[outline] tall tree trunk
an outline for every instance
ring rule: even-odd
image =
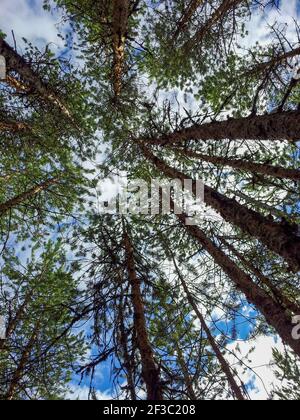
[[[134,313],[134,320],[137,336],[137,341],[142,363],[142,375],[146,385],[147,391],[147,400],[162,400],[163,396],[160,377],[160,372],[158,367],[155,362],[154,355],[148,336],[145,314],[145,310],[141,290],[141,283],[136,271],[134,253],[129,236],[125,227],[124,232],[124,242],[126,253],[126,261],[129,279],[132,291],[132,302]]]
[[[201,43],[206,36],[210,34],[212,27],[223,19],[228,13],[236,8],[240,4],[246,2],[243,0],[223,0],[220,6],[215,10],[207,21],[204,25],[200,27],[200,28],[192,38],[184,44],[183,49],[185,51],[194,50],[195,46]]]
[[[204,161],[209,162],[215,165],[222,165],[251,172],[252,173],[259,173],[264,175],[271,176],[278,178],[288,179],[300,181],[300,170],[294,169],[290,169],[278,166],[253,162],[249,160],[241,159],[233,159],[224,157],[212,156],[207,155],[192,151],[188,150],[178,150],[181,154],[189,157]]]
[[[124,70],[126,40],[128,28],[129,10],[129,0],[113,0],[113,19],[112,23],[113,33],[113,40],[114,62],[113,78],[114,90],[116,97],[120,96],[122,88],[122,78]]]
[[[73,120],[71,113],[62,101],[52,89],[47,86],[41,79],[37,73],[33,71],[29,64],[17,53],[4,41],[4,39],[0,38],[0,54],[6,59],[7,71],[15,71],[19,74],[26,84],[27,84],[45,100],[59,108],[62,113],[69,119]]]
[[[295,315],[300,314],[300,306],[293,302],[283,294],[283,292],[273,285],[272,281],[257,268],[252,262],[247,259],[229,243],[225,239],[218,237],[221,243],[231,251],[233,255],[237,257],[240,261],[249,271],[253,273],[260,283],[266,286],[272,293],[275,299],[287,309],[294,313]]]
[[[24,370],[29,360],[30,356],[30,354],[35,344],[36,339],[38,335],[40,327],[40,322],[38,322],[35,326],[34,330],[25,348],[24,349],[20,360],[19,363],[10,383],[8,391],[6,395],[6,400],[13,400],[23,375],[24,375]]]
[[[174,346],[176,346],[177,358],[179,365],[182,371],[184,382],[187,392],[188,396],[192,401],[196,401],[197,397],[194,390],[192,379],[189,372],[188,367],[185,361],[183,353],[177,341]]]
[[[205,195],[204,202],[214,209],[228,222],[233,224],[238,227],[244,232],[258,239],[271,250],[284,258],[289,263],[290,267],[296,271],[300,269],[300,238],[295,231],[291,230],[291,226],[275,222],[270,220],[258,213],[240,204],[234,199],[230,199],[209,186],[205,185],[204,189]],[[183,184],[185,180],[190,179],[189,176],[171,167],[157,157],[146,147],[142,144],[139,145],[146,159],[154,164],[166,176],[173,179],[180,179]],[[193,193],[196,194],[196,181],[193,180]]]
[[[250,304],[253,304],[262,314],[265,318],[268,324],[273,327],[284,342],[290,346],[299,357],[300,355],[300,340],[293,339],[292,334],[293,326],[291,316],[282,307],[279,303],[275,301],[261,288],[254,282],[251,277],[242,270],[220,249],[207,236],[199,227],[195,226],[186,225],[186,215],[176,215],[185,228],[211,256],[217,264],[231,280],[235,285],[246,297]]]
[[[51,186],[56,184],[59,182],[58,179],[53,179],[53,178],[46,181],[19,195],[11,199],[4,203],[0,204],[0,217],[10,210],[25,202],[29,199],[32,198],[41,192],[46,190]]]
[[[176,31],[174,35],[174,39],[176,40],[180,34],[185,28],[189,22],[192,17],[200,6],[201,5],[203,4],[205,0],[191,0],[189,4],[184,13],[180,19],[178,23]]]
[[[149,144],[160,145],[171,145],[175,143],[182,143],[188,140],[199,140],[199,141],[214,140],[280,140],[278,141],[287,140],[291,142],[297,142],[300,138],[300,110],[295,111],[281,112],[259,116],[253,116],[245,118],[231,119],[199,125],[195,124],[194,126],[173,132],[156,139],[145,139]]]
[[[234,396],[238,400],[245,400],[244,395],[240,387],[235,380],[234,375],[231,369],[220,350],[218,345],[210,331],[210,330],[206,323],[204,318],[199,309],[194,299],[191,294],[187,285],[177,266],[174,256],[173,260],[183,288],[186,294],[189,303],[192,308],[197,316],[211,346],[217,358],[230,386]]]

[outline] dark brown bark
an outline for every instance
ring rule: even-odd
[[[243,0],[223,0],[221,4],[212,14],[205,24],[202,26],[200,28],[192,38],[184,44],[183,49],[187,51],[194,49],[197,45],[201,43],[206,36],[209,35],[211,30],[214,25],[222,20],[228,13],[236,8],[241,4],[246,2]]]
[[[26,346],[23,351],[22,355],[16,370],[13,375],[12,379],[10,383],[8,391],[6,395],[6,400],[13,400],[21,380],[24,374],[24,370],[29,360],[30,356],[30,354],[35,344],[39,331],[40,327],[40,323],[38,321],[31,336]]]
[[[145,314],[145,309],[141,291],[141,283],[136,271],[134,253],[130,239],[130,238],[125,228],[124,231],[124,242],[126,253],[126,261],[129,279],[132,291],[132,302],[134,313],[134,320],[137,338],[137,342],[142,362],[142,375],[146,385],[147,391],[147,400],[163,400],[163,396],[160,377],[160,372],[158,367],[155,362],[153,350],[148,337]]]
[[[300,170],[294,169],[290,169],[278,166],[275,166],[267,164],[257,163],[249,160],[241,159],[235,159],[215,156],[211,156],[188,150],[183,150],[179,152],[186,156],[211,163],[215,165],[221,165],[228,166],[234,168],[243,170],[248,172],[257,173],[278,178],[288,179],[300,181]]]
[[[295,315],[300,314],[300,306],[293,302],[283,294],[284,293],[275,286],[274,286],[270,278],[265,275],[250,261],[244,257],[241,253],[236,250],[234,246],[229,243],[224,239],[219,237],[220,242],[230,250],[250,272],[252,272],[262,285],[265,285],[272,293],[275,299],[287,309],[294,313]]]
[[[41,79],[37,73],[33,71],[29,64],[25,60],[25,59],[16,52],[3,40],[5,39],[0,38],[0,55],[4,56],[6,60],[7,69],[8,73],[11,71],[16,71],[30,88],[31,89],[40,95],[40,97],[59,108],[62,113],[69,119],[73,120],[70,112],[63,102],[56,93],[51,90]]]
[[[186,225],[186,215],[177,215],[178,218],[185,228],[211,256],[217,264],[235,285],[239,291],[245,295],[250,304],[253,304],[261,313],[265,318],[268,324],[274,328],[283,341],[291,347],[298,356],[300,356],[300,340],[293,339],[292,332],[294,327],[291,316],[284,310],[280,304],[272,299],[264,290],[254,283],[251,277],[242,270],[219,248],[207,236],[199,227],[195,226]]]
[[[129,8],[129,0],[113,0],[113,20],[112,24],[113,34],[114,67],[113,73],[114,91],[116,96],[120,96],[122,88],[122,80],[124,69],[125,53],[127,32],[128,30]]]
[[[186,294],[189,303],[192,308],[197,316],[211,346],[217,358],[230,386],[232,390],[233,394],[237,400],[242,400],[242,401],[246,399],[240,387],[235,380],[234,375],[231,369],[220,350],[218,345],[210,331],[210,330],[206,323],[204,318],[199,309],[194,299],[191,294],[187,285],[177,266],[175,259],[173,257],[173,260],[183,288]]]
[[[0,121],[0,132],[10,132],[14,133],[21,132],[30,132],[31,130],[29,126],[26,123],[14,121]]]
[[[227,197],[205,184],[204,190],[205,194],[204,202],[218,212],[226,221],[240,228],[245,233],[258,239],[273,252],[283,257],[289,264],[294,271],[300,270],[300,238],[296,232],[292,231],[290,226],[272,221],[260,214],[240,204],[236,200]],[[142,144],[139,145],[146,159],[154,164],[166,176],[173,179],[178,179],[183,182],[190,177],[166,164],[166,163],[157,157],[146,147]],[[193,180],[193,191],[196,195],[196,181]]]
[[[52,178],[42,183],[37,185],[29,190],[11,199],[4,203],[0,203],[0,217],[4,215],[7,212],[25,202],[31,198],[32,198],[41,192],[46,190],[51,186],[56,184],[60,181]]]
[[[182,143],[188,140],[197,140],[201,141],[212,140],[273,140],[287,140],[293,142],[299,141],[300,137],[300,110],[295,111],[275,113],[261,116],[254,116],[245,118],[233,119],[193,126],[185,129],[179,130],[156,139],[145,139],[149,144],[160,145],[171,145],[177,143]]]
[[[174,35],[174,39],[176,40],[180,34],[185,28],[194,14],[197,10],[199,6],[203,4],[205,0],[191,0],[189,4],[184,13],[180,19],[178,23],[176,31]]]

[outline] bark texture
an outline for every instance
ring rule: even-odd
[[[138,347],[140,352],[142,364],[142,375],[146,385],[147,391],[147,400],[162,400],[163,396],[161,384],[159,368],[155,362],[153,350],[148,337],[145,314],[145,310],[141,290],[141,283],[136,271],[134,253],[130,238],[125,229],[124,236],[124,242],[126,253],[126,261],[129,279],[131,285],[132,295],[132,302],[134,313],[134,320],[137,338]]]
[[[286,140],[296,142],[300,140],[300,110],[295,111],[275,113],[261,116],[255,116],[237,119],[231,119],[223,121],[215,122],[199,125],[194,125],[188,128],[182,129],[156,139],[146,139],[148,143],[156,145],[164,145],[178,143],[182,143],[188,140],[197,140],[201,141],[214,140],[277,140],[281,141]]]
[[[245,233],[258,239],[272,251],[283,257],[288,263],[291,269],[296,271],[300,270],[300,237],[297,231],[292,230],[290,225],[283,224],[272,221],[260,214],[240,204],[234,199],[229,198],[210,187],[205,185],[204,189],[205,195],[204,202],[215,210],[228,222],[240,228]],[[146,159],[154,164],[166,176],[173,179],[178,179],[183,181],[191,177],[171,167],[152,153],[148,148],[141,144],[140,147]],[[193,185],[193,191],[196,195],[196,183],[194,180]]]
[[[39,94],[41,98],[54,105],[59,108],[62,113],[68,118],[72,120],[71,114],[67,107],[66,107],[56,93],[51,90],[40,78],[36,72],[32,70],[31,66],[27,63],[23,57],[22,57],[2,39],[0,37],[0,55],[4,56],[6,60],[7,71],[15,71],[19,74],[26,84],[28,84],[32,90]]]
[[[272,282],[270,278],[265,275],[250,261],[245,258],[240,252],[235,249],[235,247],[222,238],[219,238],[220,242],[230,250],[250,272],[252,272],[262,285],[265,285],[272,293],[277,302],[281,304],[284,308],[289,310],[295,314],[295,315],[300,314],[300,306],[293,302],[286,296],[284,295],[282,291],[277,288]]]
[[[126,43],[128,27],[128,23],[130,6],[129,0],[113,0],[113,23],[112,21],[113,39],[114,62],[113,77],[114,90],[116,97],[120,96],[122,88],[122,79],[124,70],[125,54]]]
[[[247,300],[259,310],[265,318],[268,324],[274,328],[283,341],[285,343],[291,347],[298,356],[300,356],[300,340],[293,339],[292,332],[294,327],[291,316],[284,310],[280,304],[272,299],[264,290],[254,283],[251,277],[242,270],[220,249],[207,236],[199,227],[186,225],[186,215],[178,215],[179,220],[183,224],[185,228],[212,257],[216,263],[231,280],[237,288],[240,291],[246,296]]]
[[[31,198],[32,198],[41,192],[47,190],[49,187],[58,183],[58,179],[50,179],[46,181],[19,195],[11,199],[4,203],[0,204],[0,217],[12,209],[22,204]]]
[[[24,349],[20,360],[16,370],[13,375],[6,397],[6,400],[13,400],[21,380],[24,374],[24,370],[29,360],[30,356],[30,354],[35,344],[36,339],[38,335],[40,327],[40,323],[38,322],[35,327],[31,337],[30,338]]]
[[[0,121],[0,132],[10,132],[14,133],[21,132],[30,132],[31,130],[29,126],[26,123],[14,121]]]

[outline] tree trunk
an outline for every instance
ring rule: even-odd
[[[244,3],[244,0],[223,0],[220,6],[213,12],[211,16],[204,25],[200,27],[200,28],[192,38],[184,44],[183,49],[185,51],[189,51],[194,49],[196,45],[200,44],[206,36],[210,34],[211,30],[214,25],[222,20],[228,13],[236,8],[239,4]]]
[[[177,343],[176,343],[177,359],[179,364],[182,371],[184,381],[187,391],[187,393],[189,397],[192,401],[196,401],[197,399],[194,389],[192,381],[187,365],[185,361],[184,356],[179,344]]]
[[[235,255],[247,269],[253,273],[260,283],[266,286],[272,293],[274,297],[277,301],[279,303],[284,307],[294,313],[295,315],[300,314],[300,307],[295,303],[291,301],[283,294],[281,290],[274,286],[271,280],[260,271],[253,263],[248,260],[240,253],[229,243],[225,239],[218,237],[221,243],[231,251],[233,255]]]
[[[240,387],[237,383],[232,372],[230,367],[225,359],[207,325],[204,318],[191,294],[187,285],[177,266],[174,256],[173,260],[183,288],[187,296],[188,301],[190,305],[193,309],[197,316],[211,346],[217,358],[230,386],[232,390],[233,394],[237,400],[245,400],[244,395]]]
[[[290,267],[296,271],[300,270],[300,238],[295,231],[292,230],[290,225],[286,226],[285,224],[277,223],[268,219],[260,214],[238,203],[235,199],[231,199],[223,195],[209,186],[205,185],[204,189],[205,195],[204,200],[206,204],[215,210],[228,222],[233,224],[241,229],[245,233],[258,239],[272,251],[283,257],[289,263]],[[169,166],[163,161],[158,158],[146,147],[142,144],[139,145],[146,159],[154,164],[166,176],[173,179],[179,179],[182,183],[191,177]],[[193,193],[196,194],[196,181],[193,180]]]
[[[145,314],[145,310],[141,290],[141,283],[137,275],[136,271],[134,253],[130,239],[126,229],[124,229],[124,242],[126,253],[126,261],[129,279],[132,291],[132,302],[134,313],[134,320],[137,336],[137,341],[142,363],[142,375],[146,385],[147,391],[147,400],[163,400],[163,397],[159,369],[154,360],[154,354],[148,337]]]
[[[300,356],[300,340],[293,339],[292,334],[294,326],[292,323],[292,319],[282,307],[282,306],[272,299],[266,292],[253,282],[252,278],[243,271],[220,249],[213,243],[199,227],[186,225],[186,215],[177,215],[178,218],[185,228],[213,258],[216,263],[232,281],[240,292],[241,291],[246,297],[251,305],[252,303],[264,316],[268,324],[274,328],[283,341],[291,347],[298,356]]]
[[[176,40],[180,34],[184,29],[187,25],[194,14],[197,10],[200,5],[204,3],[205,0],[191,0],[190,3],[182,16],[179,21],[177,27],[176,31],[174,35],[174,40]]]
[[[16,90],[17,92],[22,94],[27,93],[30,91],[29,87],[25,85],[21,82],[13,77],[9,75],[7,75],[6,80],[5,78],[6,83]]]
[[[0,217],[10,210],[25,202],[29,199],[35,196],[41,192],[47,190],[49,187],[58,183],[58,179],[50,179],[46,181],[21,194],[14,198],[7,201],[7,202],[0,204]]]
[[[221,165],[228,166],[234,168],[239,169],[253,173],[257,173],[278,178],[288,179],[300,181],[300,170],[294,169],[290,169],[278,166],[275,166],[267,164],[258,163],[243,159],[234,159],[223,157],[211,156],[202,154],[197,152],[186,150],[180,150],[181,154],[186,156],[204,161],[209,162],[215,165]]]
[[[16,71],[29,86],[36,92],[45,100],[53,104],[60,109],[61,112],[69,119],[73,120],[70,112],[57,95],[42,81],[37,73],[33,71],[29,64],[6,43],[4,39],[0,38],[0,54],[6,59],[7,71]]]
[[[29,126],[25,123],[12,121],[0,121],[0,132],[10,132],[14,133],[21,132],[29,132],[31,131]]]
[[[114,90],[116,97],[120,96],[122,88],[122,78],[124,70],[126,40],[128,28],[129,10],[129,0],[113,0],[113,20],[112,24],[113,30],[113,40],[114,62],[113,78],[114,84]]]
[[[13,400],[23,374],[24,374],[24,370],[29,359],[30,355],[35,343],[35,341],[38,335],[40,327],[40,323],[38,321],[31,336],[22,354],[20,361],[11,381],[8,391],[6,395],[6,400]]]
[[[297,142],[300,138],[300,110],[297,111],[283,112],[237,119],[230,119],[223,121],[208,123],[200,125],[196,124],[194,126],[173,132],[156,139],[145,139],[149,144],[160,145],[171,145],[175,143],[182,143],[188,140],[197,140],[201,141],[212,140],[268,140],[280,141],[287,140],[291,142]]]

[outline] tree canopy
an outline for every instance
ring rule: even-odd
[[[6,64],[5,77],[0,84],[0,315],[5,325],[5,336],[0,341],[0,399],[5,400],[37,400],[70,399],[75,388],[88,386],[88,399],[100,400],[104,385],[113,399],[139,400],[251,400],[262,387],[268,399],[298,400],[300,341],[299,332],[300,298],[299,170],[300,114],[299,30],[296,9],[292,31],[276,23],[265,28],[264,42],[251,43],[249,25],[252,19],[279,13],[283,2],[264,0],[44,0],[46,13],[58,13],[64,26],[60,34],[64,44],[64,54],[55,54],[49,44],[41,51],[28,40],[12,45],[0,28],[0,53]],[[264,380],[252,369],[251,356],[257,350],[259,339],[271,339],[275,342],[269,368],[273,372],[274,384],[266,390]],[[199,184],[203,189],[203,199],[191,216],[187,202],[199,198]],[[190,186],[188,198],[182,199],[176,188],[188,181]],[[132,187],[116,199],[116,193],[122,182]]]

